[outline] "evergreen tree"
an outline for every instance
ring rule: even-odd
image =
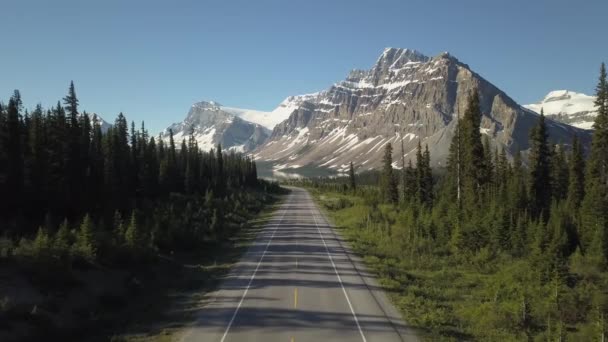
[[[569,178],[569,172],[564,146],[561,144],[554,146],[554,150],[551,154],[550,169],[551,167],[551,193],[554,200],[562,200],[566,198]]]
[[[455,130],[455,134],[451,142],[449,152],[447,163],[447,168],[448,172],[447,179],[448,191],[449,195],[455,197],[459,208],[461,207],[462,199],[462,180],[464,173],[463,152],[463,146],[462,130],[463,122],[462,118],[458,117]]]
[[[62,258],[67,258],[69,255],[69,249],[71,245],[71,234],[69,228],[69,224],[66,218],[61,224],[56,234],[55,235],[53,244],[55,250],[59,253]]]
[[[480,132],[481,114],[479,95],[476,90],[469,97],[467,109],[464,114],[463,119],[462,136],[464,148],[463,152],[464,172],[464,180],[465,192],[468,192],[470,197],[474,197],[474,194],[478,192],[485,184],[486,167],[484,157],[485,155]]]
[[[433,184],[432,171],[430,165],[430,153],[428,149],[428,145],[426,145],[424,153],[421,152],[421,146],[419,141],[418,145],[417,156],[417,192],[420,203],[430,206],[432,205],[433,195]]]
[[[585,162],[580,141],[577,136],[574,136],[572,144],[572,150],[569,165],[569,176],[567,200],[571,209],[578,210],[579,207],[584,196],[584,176]]]
[[[608,83],[605,65],[603,62],[600,71],[600,75],[596,91],[596,96],[595,105],[597,109],[597,115],[593,126],[594,130],[592,138],[592,146],[588,162],[588,173],[587,177],[591,181],[597,180],[597,183],[605,187],[608,185]]]
[[[34,257],[41,260],[46,259],[50,257],[51,239],[47,231],[41,227],[39,227],[33,243],[33,249]]]
[[[17,211],[21,211],[23,198],[22,193],[24,181],[24,164],[22,146],[22,129],[20,113],[19,109],[20,105],[20,97],[17,92],[9,101],[7,109],[7,116],[6,120],[7,132],[6,144],[7,156],[7,170],[5,186],[6,192],[3,196],[7,196],[7,208],[8,212]]]
[[[351,191],[355,192],[356,190],[356,184],[354,167],[352,162],[350,162],[349,169],[349,182]]]
[[[221,197],[225,194],[226,182],[226,178],[224,172],[224,165],[222,149],[221,144],[217,144],[216,155],[215,161],[216,165],[215,170],[216,168],[216,186],[215,191],[216,195]]]
[[[537,125],[531,130],[530,137],[530,144],[531,144],[529,161],[530,163],[530,182],[529,187],[531,212],[536,216],[543,214],[544,219],[548,218],[548,213],[551,200],[551,185],[552,183],[550,171],[551,171],[550,165],[551,155],[548,144],[545,119],[542,108]]]
[[[66,111],[68,115],[68,129],[66,163],[67,197],[69,201],[70,214],[73,215],[77,213],[81,207],[82,201],[82,186],[84,179],[84,175],[83,171],[84,167],[81,163],[81,141],[82,131],[80,126],[80,122],[78,110],[78,103],[73,82],[71,82],[67,96],[63,98]]]
[[[78,107],[79,101],[77,98],[73,81],[71,81],[69,86],[68,95],[63,98],[65,109],[70,119],[71,125],[74,125],[78,120]]]
[[[0,102],[0,193],[7,194],[9,190],[7,182],[8,172],[8,135],[9,137],[8,129],[7,116],[4,109],[4,105]],[[7,196],[0,196],[0,213],[8,212],[7,204],[8,200]]]
[[[404,171],[404,201],[411,201],[415,199],[418,191],[417,186],[417,173],[416,169],[412,166],[412,162],[410,158],[407,166]]]
[[[596,99],[595,103],[598,113],[595,119],[592,140],[591,150],[587,164],[585,180],[585,196],[581,206],[581,238],[584,246],[589,246],[594,236],[606,236],[605,232],[601,232],[598,230],[605,230],[608,223],[608,181],[608,82],[606,72],[605,64],[602,63],[600,70],[600,75],[596,91]]]
[[[130,219],[129,224],[125,232],[125,237],[124,239],[127,246],[132,249],[138,249],[143,248],[142,235],[142,231],[141,233],[136,219],[135,212],[133,212]]]
[[[89,262],[94,262],[96,258],[97,248],[95,238],[94,230],[92,221],[88,213],[83,219],[76,237],[75,250],[76,254]]]
[[[396,180],[393,173],[392,158],[392,146],[388,142],[384,150],[382,175],[380,182],[380,190],[386,202],[396,204],[398,201],[398,189]]]

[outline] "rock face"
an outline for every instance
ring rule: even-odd
[[[235,114],[226,110],[218,103],[212,101],[208,102],[203,101],[196,103],[191,107],[185,120],[179,123],[175,123],[170,126],[161,133],[161,137],[165,142],[169,142],[169,131],[173,130],[174,140],[178,148],[184,138],[186,141],[192,132],[199,147],[204,150],[209,150],[215,147],[219,143],[225,149],[230,149],[239,152],[248,152],[262,143],[268,138],[270,131],[261,125],[243,120]]]
[[[518,150],[527,151],[529,131],[538,120],[538,115],[532,111],[522,107],[503,92],[474,72],[468,66],[446,52],[430,59],[415,50],[386,48],[370,70],[352,70],[346,79],[319,93],[293,98],[297,104],[288,119],[277,125],[268,140],[254,151],[256,159],[275,163],[275,169],[296,168],[306,166],[326,167],[341,172],[346,171],[351,160],[360,170],[377,168],[381,165],[382,151],[386,144],[391,143],[394,148],[394,166],[399,167],[401,163],[401,143],[403,142],[406,162],[411,158],[414,162],[418,142],[429,147],[433,165],[445,165],[451,140],[456,126],[457,118],[465,113],[468,95],[475,90],[479,90],[482,110],[481,132],[489,137],[493,147],[504,147],[510,156]],[[569,143],[574,134],[578,134],[586,144],[589,138],[589,132],[547,119],[549,136],[552,141]]]
[[[534,104],[525,105],[523,106],[540,114],[541,107],[546,116],[560,122],[568,124],[579,128],[588,129],[592,128],[597,112],[594,102],[596,98],[591,96],[566,90],[556,90],[547,94],[544,99],[539,102]]]

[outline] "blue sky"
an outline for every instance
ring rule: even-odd
[[[535,102],[553,89],[568,89],[588,93],[593,93],[600,63],[608,60],[608,0],[560,1],[503,0],[365,1],[346,0],[272,1],[156,1],[20,0],[3,2],[0,23],[0,98],[6,101],[14,89],[20,89],[27,108],[41,102],[46,108],[65,95],[70,80],[74,80],[82,108],[90,112],[97,112],[111,122],[120,111],[136,122],[144,120],[153,133],[173,122],[181,121],[192,103],[202,99],[215,100],[225,105],[272,111],[286,96],[319,91],[344,78],[350,69],[370,67],[386,46],[412,48],[431,56],[447,50],[521,103]]]

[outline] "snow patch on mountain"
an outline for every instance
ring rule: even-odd
[[[228,111],[220,104],[214,101],[202,101],[192,105],[184,121],[173,124],[166,129],[161,133],[161,137],[165,142],[169,142],[171,131],[176,146],[180,147],[182,140],[188,140],[191,134],[201,150],[209,150],[221,144],[224,149],[231,150],[238,152],[247,152],[252,150],[266,140],[270,133],[270,130],[259,124],[244,120],[235,114],[234,111]]]
[[[557,121],[569,124],[573,126],[585,129],[591,129],[597,112],[594,102],[596,98],[588,95],[567,90],[556,90],[548,93],[539,103],[524,105],[524,107],[538,113],[543,109],[545,115]]]
[[[468,93],[476,90],[480,92],[482,114],[481,133],[488,136],[493,146],[504,147],[510,157],[518,150],[526,151],[529,147],[527,131],[538,121],[538,115],[531,109],[525,109],[449,53],[443,53],[431,58],[411,49],[386,48],[369,70],[353,69],[344,79],[317,93],[287,98],[280,106],[289,116],[274,127],[272,134],[265,143],[253,151],[255,159],[275,163],[275,169],[290,169],[306,166],[318,166],[339,172],[346,172],[351,161],[360,171],[378,168],[382,161],[382,149],[390,142],[393,146],[393,157],[400,161],[402,144],[406,161],[414,161],[418,144],[429,146],[433,164],[444,165],[449,151],[449,147],[456,125],[456,120],[466,109]],[[589,140],[588,132],[551,120],[548,124],[548,132],[551,140],[566,142],[575,134],[579,135],[586,145]]]

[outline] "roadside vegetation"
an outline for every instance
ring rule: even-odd
[[[255,162],[242,154],[223,152],[220,145],[210,151],[201,151],[192,135],[184,139],[178,149],[171,133],[167,142],[149,135],[143,123],[138,130],[132,122],[130,131],[122,113],[105,133],[97,119],[80,110],[73,82],[66,97],[53,108],[46,110],[39,105],[31,113],[23,109],[20,92],[15,91],[6,105],[0,103],[0,247],[0,341],[49,339],[76,340],[97,336],[101,339],[127,329],[145,316],[162,311],[168,304],[164,298],[170,289],[177,286],[183,264],[195,262],[205,265],[229,262],[234,252],[235,238],[260,211],[275,201],[281,190],[277,184],[258,180]],[[191,285],[205,287],[204,283],[213,281],[218,273],[209,269]]]
[[[401,170],[393,170],[392,145],[386,145],[383,171],[377,175],[350,173],[350,177],[291,181],[309,188],[370,267],[377,274],[408,322],[419,329],[430,340],[529,341],[605,341],[608,328],[608,84],[603,64],[597,89],[597,115],[590,151],[584,151],[576,136],[570,142],[551,142],[547,139],[545,119],[541,113],[537,125],[530,133],[530,150],[525,159],[517,153],[514,160],[508,160],[505,152],[492,147],[480,132],[480,111],[478,94],[471,94],[466,112],[459,120],[446,168],[431,170],[429,150],[418,147],[415,166],[403,162]]]

